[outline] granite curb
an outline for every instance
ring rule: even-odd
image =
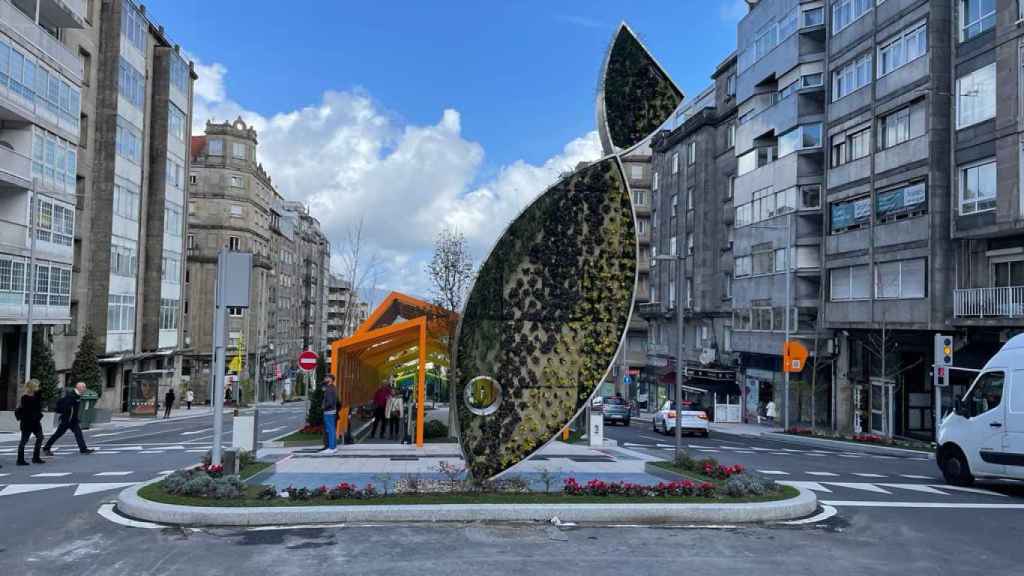
[[[779,501],[738,504],[729,503],[687,504],[491,504],[307,506],[285,507],[201,507],[164,504],[143,499],[137,492],[151,482],[127,488],[118,495],[117,511],[132,518],[170,525],[203,526],[260,526],[303,525],[323,523],[438,522],[547,522],[557,517],[561,522],[592,523],[754,523],[796,519],[813,514],[818,506],[816,494],[801,488],[797,497]]]

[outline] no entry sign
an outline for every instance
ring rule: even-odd
[[[315,370],[318,357],[318,354],[308,350],[302,352],[299,357],[298,362],[300,369],[307,373]]]

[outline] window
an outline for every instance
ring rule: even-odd
[[[183,309],[183,314],[188,316],[189,312],[189,301],[185,299]]]
[[[803,11],[802,16],[802,27],[811,27],[824,24],[824,7],[817,7]]]
[[[738,157],[737,162],[737,174],[741,176],[766,165],[774,161],[778,158],[778,148],[775,146],[763,146],[754,149]]]
[[[736,92],[736,74],[734,73],[728,76],[726,82],[726,94],[729,96],[735,96]]]
[[[670,255],[674,256],[678,255],[677,248],[677,237],[673,235],[670,239],[670,246],[669,244]]]
[[[686,289],[685,300],[685,308],[693,308],[693,282],[691,278],[687,278],[685,285]]]
[[[187,249],[191,250],[195,248],[195,238],[193,234],[189,234],[187,237]]]
[[[241,251],[241,241],[239,237],[235,236],[230,236],[228,239],[228,249],[232,251]]]
[[[198,180],[198,176],[192,173],[189,177],[189,182],[192,186],[193,185],[197,184]]]
[[[79,49],[79,55],[82,62],[83,70],[83,78],[82,85],[88,86],[91,82],[91,54],[86,50],[80,46]]]
[[[208,142],[208,148],[207,153],[211,156],[224,156],[224,141],[221,139],[209,139]]]
[[[230,183],[232,187],[239,188],[244,188],[244,180],[242,176],[231,175],[230,179]]]
[[[1018,260],[1013,261],[997,262],[992,264],[992,271],[991,275],[992,283],[992,287],[1024,286],[1024,261]]]
[[[959,0],[960,41],[964,42],[979,35],[983,32],[994,27],[996,16],[996,0]]]
[[[134,278],[137,272],[137,251],[135,241],[124,239],[118,239],[121,244],[111,243],[111,264],[110,262],[111,274],[117,276]]]
[[[176,106],[172,103],[169,103],[168,121],[170,134],[176,139],[183,142],[185,138],[186,131],[185,126],[185,114]]]
[[[727,300],[732,298],[732,283],[733,277],[731,273],[724,273],[722,279],[722,283],[723,299]]]
[[[834,0],[832,3],[832,20],[833,34],[837,34],[868,12],[871,8],[873,0]]]
[[[752,201],[741,205],[736,208],[735,227],[741,227],[767,220],[792,211],[796,209],[796,197],[797,187],[792,187],[775,193],[770,186],[754,192],[754,197]]]
[[[185,95],[188,95],[189,73],[188,66],[183,58],[175,55],[170,58],[170,82],[171,86],[175,87]]]
[[[137,12],[128,0],[123,0],[122,12],[121,33],[131,46],[144,53],[146,45],[146,22],[143,16]]]
[[[180,284],[181,260],[174,254],[166,251],[163,255],[161,265],[161,280],[170,284]]]
[[[986,372],[979,376],[966,399],[966,407],[969,417],[973,418],[999,407],[1002,399],[1005,379],[1005,374],[1001,371]]]
[[[128,121],[119,115],[117,121],[115,140],[117,154],[123,158],[137,164],[141,164],[142,150],[142,140],[141,131]]]
[[[108,332],[130,332],[134,330],[135,318],[135,295],[130,295],[108,294],[107,329]]]
[[[761,275],[775,273],[775,251],[770,249],[752,253],[751,257],[752,267],[752,275]]]
[[[161,298],[160,311],[160,330],[175,330],[178,328],[179,306],[179,300],[175,299],[169,299]]]
[[[911,116],[911,109],[907,107],[882,117],[880,124],[881,148],[887,149],[907,141],[911,138],[910,120]]]
[[[961,77],[957,79],[957,128],[963,128],[995,117],[996,109],[996,64],[993,63]]]
[[[230,208],[230,212],[232,217],[243,217],[243,210],[242,206],[238,205],[232,205]]]
[[[734,197],[735,189],[736,177],[731,175],[728,179],[726,193],[726,199],[730,199]]]
[[[77,149],[75,145],[64,140],[47,131],[37,127],[33,127],[32,133],[32,173],[33,181],[42,188],[70,194],[76,193]]]
[[[659,173],[654,171],[653,175],[652,188],[656,192],[659,188]]]
[[[140,196],[137,187],[132,183],[119,177],[115,179],[113,194],[113,213],[117,216],[136,222],[139,222],[139,212]]]
[[[38,196],[35,203],[35,227],[37,240],[70,247],[73,241],[74,231],[74,208],[55,201],[46,197]]]
[[[245,143],[237,142],[233,142],[232,145],[232,157],[236,159],[240,159],[244,160],[248,158],[248,147]]]
[[[959,209],[960,215],[965,215],[996,209],[997,184],[996,175],[996,161],[992,159],[983,162],[961,167],[959,171]]]
[[[784,272],[786,269],[786,260],[787,262],[786,253],[786,249],[778,249],[774,251],[774,272]]]
[[[671,198],[671,216],[677,216],[678,208],[678,194],[673,194]]]
[[[679,156],[677,152],[673,153],[671,161],[671,170],[672,174],[677,174],[679,170]]]
[[[820,207],[821,185],[805,185],[800,188],[802,200],[802,206],[800,207],[807,209],[818,208]]]
[[[855,266],[832,269],[829,273],[830,281],[830,300],[835,301],[841,301],[867,299],[871,297],[871,283],[870,267],[866,265]]]
[[[184,166],[175,159],[171,157],[168,157],[166,163],[166,183],[172,187],[179,190],[183,189],[183,172]]]
[[[782,15],[778,21],[770,22],[760,29],[754,36],[754,41],[750,46],[739,53],[738,58],[738,67],[740,72],[744,71],[769,53],[780,43],[795,33],[798,26],[800,13],[797,8]]]
[[[876,193],[876,211],[878,222],[891,222],[926,213],[927,209],[926,182],[921,181],[904,185],[899,187]]]
[[[142,73],[140,72],[123,57],[121,57],[119,67],[118,87],[119,93],[125,100],[139,110],[142,110],[144,106],[145,84],[145,79]]]
[[[819,72],[819,73],[806,74],[801,76],[801,84],[803,88],[815,87],[819,87],[823,85],[823,80],[824,74]]]
[[[836,167],[867,156],[870,152],[870,143],[871,127],[860,130],[851,134],[841,134],[833,137],[833,141],[831,153],[831,166]]]
[[[687,210],[694,210],[694,202],[695,190],[692,188],[688,189],[686,194],[687,202]]]
[[[693,165],[696,160],[696,141],[691,141],[688,145],[688,165]]]
[[[895,38],[884,44],[879,48],[878,63],[878,76],[881,77],[925,54],[927,50],[927,24],[919,24],[899,34]]]
[[[736,257],[735,264],[735,276],[737,278],[751,275],[752,267],[752,258],[749,256]]]
[[[165,203],[164,224],[164,232],[173,237],[179,237],[183,234],[184,222],[182,216],[182,208],[168,201]]]
[[[66,307],[70,305],[71,268],[65,268],[54,265],[38,264],[35,267],[35,282],[32,302],[36,305]]]
[[[855,199],[831,203],[831,233],[835,234],[861,228],[871,222],[871,200],[869,195]]]
[[[872,59],[871,54],[866,54],[851,61],[832,73],[832,101],[836,101],[868,85],[871,79],[871,69]]]
[[[727,129],[726,140],[726,144],[727,148],[733,148],[735,144],[736,132],[736,123],[730,123]]]
[[[732,352],[732,326],[723,326],[723,352]]]
[[[694,238],[692,232],[688,232],[686,236],[686,245],[687,255],[693,255],[694,251]]]
[[[875,295],[878,299],[921,298],[925,297],[925,282],[926,270],[925,259],[908,260],[887,262],[876,264]]]

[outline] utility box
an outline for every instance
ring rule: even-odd
[[[603,412],[600,406],[594,406],[589,409],[590,413],[588,428],[588,432],[589,446],[594,447],[604,447],[603,418]]]
[[[258,417],[256,411],[239,415],[234,417],[233,422],[233,426],[232,447],[238,450],[250,452],[255,455],[258,445]]]

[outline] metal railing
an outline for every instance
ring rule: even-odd
[[[959,318],[968,317],[983,317],[1024,318],[1024,286],[1010,286],[1006,287],[954,289],[954,316]]]

